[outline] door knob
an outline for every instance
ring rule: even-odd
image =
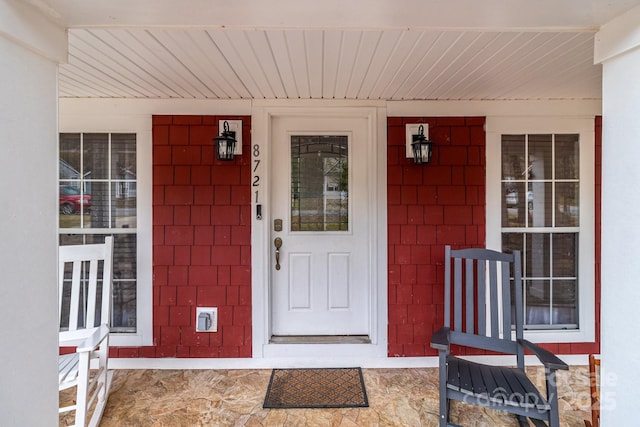
[[[275,268],[276,270],[280,270],[280,264],[279,262],[280,252],[279,250],[282,245],[282,238],[278,237],[274,239],[274,244],[276,248],[275,255],[276,264]]]

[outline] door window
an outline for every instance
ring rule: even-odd
[[[291,231],[349,231],[349,176],[348,153],[348,136],[320,135],[293,135],[291,139]]]

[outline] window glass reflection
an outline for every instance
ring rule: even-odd
[[[539,278],[544,277],[549,277],[550,273],[550,260],[549,256],[550,252],[550,234],[546,233],[527,233],[525,236],[525,264],[524,269],[526,277],[535,277]]]
[[[550,288],[550,280],[527,280],[525,283],[525,325],[544,325],[550,323],[550,305],[551,301]]]
[[[136,228],[136,210],[137,200],[136,183],[127,181],[112,183],[112,226],[116,228]]]
[[[111,178],[119,180],[136,180],[136,143],[135,134],[113,134],[111,142]]]
[[[525,171],[525,135],[503,135],[502,140],[502,180],[512,180],[521,179]]]
[[[109,206],[110,202],[109,193],[109,184],[105,182],[86,181],[87,192],[91,195],[91,209],[89,214],[83,215],[83,228],[109,228]]]
[[[59,179],[64,180],[78,180],[81,178],[80,133],[67,133],[60,135],[59,145]]]
[[[308,136],[291,136],[291,231],[347,231],[349,226],[349,179],[348,156],[348,136],[314,135]]]
[[[83,134],[83,156],[82,160],[83,168],[83,179],[109,179],[109,170],[108,168],[109,162],[108,150],[109,144],[108,145],[109,134],[90,134]]]
[[[553,202],[553,185],[549,182],[532,182],[528,184],[529,190],[527,193],[527,210],[528,208],[527,222],[529,227],[551,227],[553,224]]]
[[[525,182],[520,182],[508,181],[502,183],[502,192],[503,196],[502,201],[502,225],[508,227],[523,227],[525,223],[527,200],[523,196],[525,193]]]
[[[577,234],[573,233],[557,233],[553,235],[553,273],[555,277],[577,277],[577,246],[578,248]]]
[[[552,135],[548,134],[543,135],[529,135],[528,140],[528,162],[526,179],[531,180],[544,180],[553,178],[552,173],[553,158],[552,157]]]
[[[114,267],[111,328],[112,332],[136,332],[137,316],[137,247],[136,240],[137,214],[136,135],[132,133],[110,134],[106,133],[60,134],[59,167],[60,245],[103,243],[105,235],[95,233],[108,233],[110,229],[118,229],[118,233],[114,234]],[[70,234],[64,230],[72,231],[77,234]]]
[[[556,226],[571,227],[575,227],[579,226],[579,183],[575,182],[560,182],[556,184]]]
[[[553,300],[552,305],[552,324],[578,324],[577,297],[577,284],[576,280],[556,280],[553,284],[553,291],[552,296]]]
[[[556,135],[555,147],[556,151],[556,157],[558,160],[555,165],[555,175],[556,179],[579,179],[579,136],[576,134],[563,134],[561,135]]]

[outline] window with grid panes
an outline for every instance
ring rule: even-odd
[[[502,246],[504,251],[520,250],[523,256],[523,287],[525,327],[529,329],[575,329],[579,327],[578,310],[578,258],[580,215],[580,205],[579,134],[513,134],[501,136],[501,222]]]
[[[59,239],[60,245],[102,243],[107,235],[114,235],[113,285],[111,331],[127,333],[136,332],[137,322],[136,304],[137,286],[137,259],[136,236],[137,220],[136,133],[61,133],[59,140]]]

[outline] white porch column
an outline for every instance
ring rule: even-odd
[[[638,250],[640,241],[640,192],[638,188],[640,180],[640,95],[640,6],[604,25],[596,36],[595,61],[603,64],[603,139],[602,196],[602,303],[601,307],[602,363],[602,426],[628,426],[638,415],[637,387],[640,382],[640,341],[637,330],[640,308],[640,255]]]
[[[56,238],[57,182],[57,61],[64,60],[67,46],[65,31],[51,23],[24,2],[0,0],[0,198],[0,345],[0,426],[57,426],[57,289]]]

